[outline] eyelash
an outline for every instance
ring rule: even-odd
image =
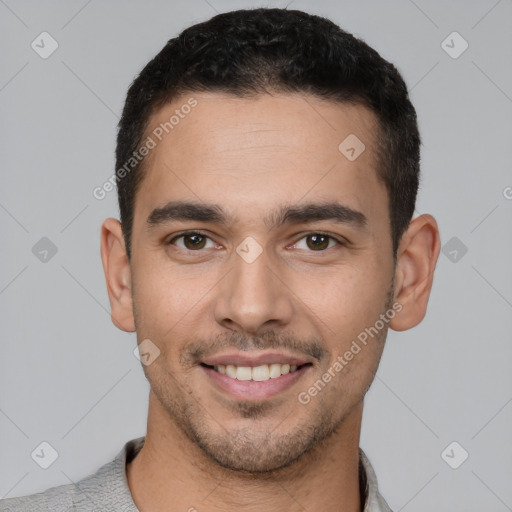
[[[309,236],[315,235],[319,235],[324,236],[335,242],[339,246],[345,246],[347,243],[327,233],[320,231],[313,231],[305,234],[295,242],[291,245],[296,245],[300,241]],[[200,231],[187,231],[179,234],[175,236],[167,242],[167,245],[174,245],[175,241],[188,235],[199,235],[212,241],[213,241],[208,235]],[[196,250],[184,249],[178,246],[178,249],[191,253],[198,252],[198,253],[203,251],[203,249]],[[318,251],[310,250],[307,252],[315,252],[324,253],[328,250],[334,247],[329,247]]]

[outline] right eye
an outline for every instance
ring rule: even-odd
[[[216,244],[208,237],[204,234],[194,231],[190,231],[188,232],[182,233],[172,238],[167,244],[175,245],[181,249],[191,251],[198,251],[205,248],[210,248],[215,247]],[[208,240],[213,244],[208,247],[206,245]],[[181,239],[183,239],[182,244],[174,242]]]

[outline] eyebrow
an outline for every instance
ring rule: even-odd
[[[361,212],[337,202],[326,202],[322,203],[309,203],[301,205],[283,206],[263,219],[264,224],[271,229],[287,224],[295,224],[319,221],[331,221],[352,226],[359,229],[364,229],[369,225],[366,216]],[[172,221],[200,221],[227,225],[237,220],[225,213],[221,206],[214,204],[177,201],[172,201],[161,207],[154,209],[146,220],[146,225],[150,230]]]

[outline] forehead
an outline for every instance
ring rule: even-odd
[[[136,198],[135,219],[149,216],[152,210],[174,200],[185,200],[222,204],[230,217],[239,219],[244,210],[253,212],[253,217],[267,218],[267,213],[275,207],[307,200],[340,201],[357,210],[365,210],[368,216],[386,214],[387,194],[376,173],[377,159],[376,152],[377,120],[373,113],[363,106],[330,102],[302,94],[261,95],[251,98],[241,98],[221,93],[192,93],[184,95],[158,110],[150,122],[145,137],[151,137],[155,144],[145,162],[146,174]]]

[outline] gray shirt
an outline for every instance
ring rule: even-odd
[[[75,484],[67,484],[51,488],[43,492],[22,497],[5,499],[0,501],[0,512],[69,512],[73,511],[86,512],[139,512],[134,503],[128,485],[126,475],[126,464],[132,460],[143,446],[145,437],[140,437],[127,442],[115,458],[100,468],[93,474],[79,481]],[[392,512],[383,497],[379,494],[375,472],[365,454],[360,447],[359,477],[362,499],[365,504],[363,512]]]

